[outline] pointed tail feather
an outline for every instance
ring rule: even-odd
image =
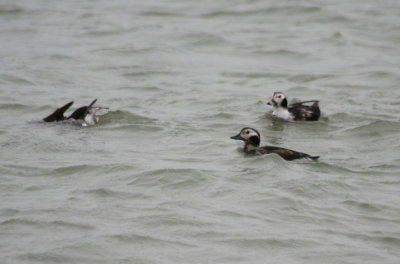
[[[90,108],[96,103],[97,99],[94,99],[90,105],[88,107]]]
[[[313,156],[303,153],[302,158],[303,159],[307,160],[314,161],[318,160],[320,156]]]

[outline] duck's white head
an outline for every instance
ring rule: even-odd
[[[248,127],[244,127],[240,132],[240,133],[235,136],[232,136],[231,139],[240,140],[245,141],[246,144],[250,143],[254,145],[259,146],[260,142],[260,134],[256,129]]]
[[[267,103],[269,105],[271,105],[275,107],[282,107],[287,108],[288,104],[288,102],[286,96],[281,92],[274,92],[273,96],[272,97]]]

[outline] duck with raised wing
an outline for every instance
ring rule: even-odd
[[[92,101],[90,105],[84,106],[81,107],[77,109],[69,116],[68,117],[64,116],[64,114],[69,107],[73,104],[73,101],[70,102],[62,107],[55,110],[52,114],[48,116],[43,119],[45,122],[50,122],[67,120],[72,119],[82,121],[82,126],[94,125],[98,123],[99,119],[96,114],[97,111],[103,109],[108,109],[108,107],[94,107],[93,105],[96,103],[97,99],[96,99]]]

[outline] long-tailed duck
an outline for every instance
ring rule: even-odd
[[[248,154],[252,154],[261,155],[273,153],[277,154],[286,160],[304,159],[309,160],[317,160],[320,156],[311,156],[308,154],[284,148],[273,146],[266,146],[260,147],[260,135],[258,131],[254,128],[244,127],[237,136],[232,136],[231,139],[240,140],[244,141],[245,143],[243,151]]]
[[[266,103],[274,107],[273,115],[277,117],[285,120],[294,121],[317,121],[320,116],[319,101],[315,100],[304,101],[295,103],[288,105],[288,100],[282,92],[274,92],[273,97]],[[314,103],[311,105],[304,105],[307,103]]]
[[[90,125],[94,125],[98,123],[99,119],[96,115],[96,112],[101,109],[108,109],[108,107],[94,107],[93,105],[96,103],[97,99],[96,99],[91,102],[91,104],[87,106],[83,106],[75,110],[69,117],[65,117],[64,114],[67,109],[73,104],[73,101],[67,104],[62,107],[55,110],[52,114],[42,120],[46,121],[44,122],[50,122],[67,120],[71,119],[78,120],[82,121],[82,125],[85,126]]]

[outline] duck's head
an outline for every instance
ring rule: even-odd
[[[260,142],[260,134],[256,129],[248,127],[246,127],[242,129],[239,134],[236,135],[231,137],[231,139],[240,140],[244,141],[246,144],[249,143],[250,143],[254,145],[259,146]]]
[[[267,103],[269,105],[273,105],[271,106],[277,107],[281,106],[287,108],[288,104],[288,102],[286,96],[281,92],[274,92],[273,96],[272,97]]]

